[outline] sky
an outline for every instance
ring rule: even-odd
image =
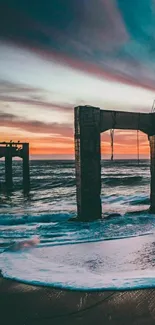
[[[28,141],[30,145],[30,153],[32,158],[74,158],[74,106],[83,105],[97,106],[103,109],[143,112],[151,112],[152,105],[155,98],[155,0],[32,0],[0,0],[0,141]],[[116,130],[114,140],[114,157],[137,157],[137,136],[136,131]],[[110,131],[102,134],[101,139],[102,157],[109,157],[110,151]],[[140,145],[140,154],[142,158],[149,156],[149,148],[148,139],[145,134],[139,133]]]

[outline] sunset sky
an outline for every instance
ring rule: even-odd
[[[30,142],[30,149],[31,157],[54,158],[74,158],[73,121],[73,110],[74,106],[87,104],[106,109],[142,112],[150,112],[155,96],[155,0],[35,0],[0,0],[0,141],[17,140]],[[116,157],[136,157],[136,131],[123,131],[117,130],[115,134],[115,142],[114,153]],[[148,157],[149,149],[147,136],[140,133],[140,149],[141,157]],[[109,131],[102,135],[102,151],[103,157],[110,153],[110,140]]]

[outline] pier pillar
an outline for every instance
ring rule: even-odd
[[[6,146],[5,161],[5,176],[6,188],[9,190],[11,190],[13,186],[12,175],[12,155],[11,148],[9,145],[7,148]]]
[[[150,212],[155,213],[155,137],[154,135],[149,137],[150,147],[150,166],[151,178],[150,195]]]
[[[81,221],[92,221],[101,218],[101,201],[100,197],[101,187],[101,164],[100,141],[100,109],[98,108],[86,106],[75,107],[74,113],[75,133],[75,154],[76,176],[77,209],[78,219]]]
[[[22,154],[23,162],[23,186],[25,192],[29,191],[30,187],[30,180],[29,163],[29,145],[28,143],[24,143],[23,146],[23,156]]]

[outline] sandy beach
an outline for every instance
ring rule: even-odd
[[[103,292],[99,293],[95,292],[91,293],[85,292],[78,292],[39,287],[22,284],[14,281],[3,279],[1,276],[0,281],[0,315],[2,325],[16,324],[17,325],[26,325],[37,324],[46,325],[53,324],[66,325],[99,324],[118,324],[151,325],[155,324],[155,289],[113,292]]]

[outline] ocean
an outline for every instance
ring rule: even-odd
[[[141,160],[138,166],[137,160],[130,160],[102,161],[102,168],[101,172],[102,186],[101,196],[102,204],[102,219],[91,223],[73,222],[68,220],[76,215],[76,194],[75,165],[74,161],[38,160],[39,161],[30,160],[31,191],[27,194],[23,193],[22,186],[22,161],[13,161],[13,170],[14,190],[10,194],[1,189],[0,198],[0,268],[4,277],[11,278],[27,283],[65,288],[76,290],[92,290],[129,289],[147,287],[155,287],[155,261],[154,257],[155,237],[155,215],[148,214],[150,189],[150,166],[149,160]],[[32,249],[24,249],[16,252],[4,251],[11,245],[22,240],[28,240],[37,236],[41,243]],[[4,164],[2,160],[0,168],[0,179],[2,186],[4,181]]]

